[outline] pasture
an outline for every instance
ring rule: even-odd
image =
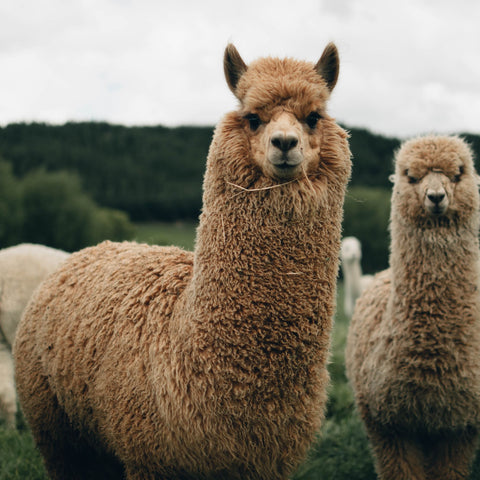
[[[352,393],[345,376],[344,351],[349,319],[343,314],[343,287],[339,282],[337,304],[337,311],[332,341],[330,366],[331,382],[327,412],[327,417],[317,441],[314,445],[307,460],[296,473],[293,480],[375,480],[375,475],[366,435],[354,408]],[[20,414],[17,419],[19,430],[15,432],[8,431],[0,424],[0,480],[47,480],[46,475],[30,434]],[[191,223],[165,224],[143,224],[137,226],[136,241],[169,245],[178,245],[192,250],[196,225]],[[471,479],[480,479],[480,457],[478,456]]]

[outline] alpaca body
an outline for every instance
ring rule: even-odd
[[[342,240],[341,249],[341,265],[344,283],[344,311],[347,316],[351,318],[354,310],[356,301],[367,287],[373,279],[373,275],[363,275],[361,264],[362,253],[361,249],[361,245],[358,239],[354,237],[346,237]]]
[[[55,270],[70,255],[63,251],[40,245],[25,243],[0,250],[0,330],[10,350],[13,344],[16,330],[22,314],[33,292],[44,279]]]
[[[14,341],[16,330],[22,314],[33,292],[41,282],[45,278],[55,270],[68,256],[66,252],[41,245],[29,244],[21,244],[0,250],[0,414],[5,420],[7,427],[14,428],[17,408],[17,402],[15,389],[13,360],[11,350]]]
[[[407,144],[398,155],[392,204],[391,229],[392,239],[390,268],[377,275],[358,301],[348,334],[346,356],[347,374],[355,391],[357,406],[366,426],[376,459],[377,470],[381,479],[466,479],[475,452],[480,421],[480,363],[477,352],[480,345],[480,319],[478,229],[478,191],[470,152],[460,139],[454,138],[433,137]],[[443,214],[428,214],[428,196],[437,175],[441,175],[448,204]],[[425,168],[425,174],[410,178],[412,170]],[[437,204],[429,209],[439,209]]]
[[[299,449],[293,460],[299,462],[321,423],[326,396],[321,386],[329,381],[325,367],[328,344],[319,329],[331,330],[330,322],[318,325],[319,313],[333,315],[332,305],[323,305],[317,288],[303,289],[298,277],[316,278],[319,273],[305,256],[303,266],[292,259],[291,270],[285,271],[271,263],[259,262],[252,265],[237,252],[230,250],[232,257],[212,271],[211,289],[200,293],[212,314],[206,318],[198,294],[193,298],[187,286],[192,276],[192,253],[142,245],[105,243],[74,255],[65,267],[78,280],[67,282],[62,272],[47,286],[56,299],[62,299],[61,315],[57,314],[50,299],[41,299],[51,306],[48,318],[28,333],[37,345],[45,345],[41,365],[32,364],[30,368],[39,368],[49,378],[62,380],[57,383],[49,382],[50,394],[61,400],[75,397],[75,417],[69,417],[73,424],[81,424],[94,438],[106,436],[106,444],[114,443],[124,465],[141,456],[153,471],[174,478],[201,478],[201,472],[211,471],[212,477],[236,478],[237,463],[257,465],[252,472],[247,465],[239,469],[238,478],[262,478],[275,472],[282,479],[290,466],[282,465],[281,457],[287,454],[291,462],[292,448]],[[122,398],[134,413],[155,406],[155,414],[136,425],[130,416],[119,416],[115,407]],[[121,269],[104,272],[115,282],[111,289],[96,288],[81,279],[101,275],[106,265],[126,265]],[[67,359],[58,355],[59,343],[71,339],[85,347],[84,353]],[[278,457],[264,451],[261,458],[256,458],[255,439],[259,445],[268,440],[279,445]],[[78,304],[87,295],[95,300],[95,315],[76,314]],[[262,294],[262,283],[282,285],[273,295],[278,302],[273,304]],[[285,301],[285,290],[293,284],[312,303],[300,302],[295,295]],[[221,289],[234,288],[242,278],[244,289],[226,300]],[[133,280],[129,261],[136,263],[135,289],[125,293],[124,285]],[[122,317],[111,315],[111,298],[119,297],[117,308],[129,314]],[[116,370],[126,352],[135,357],[127,369]],[[101,343],[95,335],[98,321],[107,333]],[[256,322],[267,301],[269,306],[268,318]],[[335,286],[330,285],[320,291],[329,299]],[[188,324],[176,312],[192,311]],[[142,391],[131,379],[140,377],[146,382]],[[142,269],[142,256],[156,261]],[[134,433],[146,441],[131,443],[131,437]],[[163,300],[169,296],[176,299],[175,307]],[[164,391],[152,390],[149,380]],[[177,424],[180,417],[185,423],[183,431]],[[85,386],[93,383],[97,388],[85,391]],[[300,370],[295,366],[300,359],[304,366]],[[146,339],[137,345],[136,336]],[[39,385],[30,385],[28,389],[37,390]],[[327,259],[326,268],[335,268]],[[260,438],[251,439],[256,430]],[[278,425],[278,416],[282,416],[282,425]],[[172,279],[172,263],[176,266]]]
[[[468,293],[459,298],[457,282],[465,283],[464,272],[446,254],[442,268],[445,275],[441,275],[438,263],[434,265],[436,273],[430,279],[431,283],[426,285],[423,270],[416,280],[409,283],[409,288],[416,292],[414,298],[408,293],[409,303],[404,302],[406,293],[402,288],[396,289],[390,269],[376,276],[369,295],[359,300],[358,307],[370,321],[363,322],[361,327],[370,333],[369,341],[357,349],[357,362],[363,356],[362,366],[357,373],[351,373],[356,382],[364,382],[368,391],[368,412],[375,421],[386,426],[400,430],[435,434],[443,431],[464,429],[478,424],[479,418],[478,408],[470,408],[476,405],[480,408],[480,368],[471,360],[475,358],[475,342],[480,340],[478,325],[480,316],[478,293],[474,281],[469,281],[466,289]],[[434,255],[439,257],[437,248]],[[383,314],[380,318],[379,309]]]
[[[251,145],[260,145],[264,129],[244,113],[232,112],[218,125],[210,148],[204,184],[203,207],[193,254],[173,248],[109,242],[76,253],[37,293],[23,319],[15,344],[17,383],[22,406],[52,479],[96,478],[163,479],[287,479],[302,459],[322,422],[328,379],[326,366],[334,305],[343,196],[350,171],[350,156],[346,133],[326,116],[317,129],[311,127],[302,151],[309,158],[298,165],[299,151],[291,138],[303,131],[288,132],[288,153],[284,136],[274,129],[271,154],[261,155]],[[258,87],[257,73],[265,63],[247,68],[231,47],[226,53],[227,79],[244,107],[253,108],[243,96],[250,81]],[[267,60],[264,76],[271,70],[269,62],[310,81],[301,83],[316,92],[308,106],[324,104],[325,82],[311,65]],[[262,112],[272,119],[267,126],[287,127],[272,120],[293,115],[300,118],[297,87],[292,87],[291,99]],[[275,92],[275,83],[267,83],[266,96]]]

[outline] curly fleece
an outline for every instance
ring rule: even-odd
[[[14,372],[13,359],[11,351],[15,336],[16,330],[23,312],[33,292],[43,280],[57,268],[68,256],[66,252],[41,245],[24,243],[0,250],[0,416],[4,418],[8,427],[15,428],[17,403],[14,379]]]
[[[303,458],[323,419],[328,377],[326,367],[335,297],[343,199],[351,168],[347,134],[326,114],[312,134],[318,145],[318,156],[306,175],[282,186],[253,162],[248,127],[241,110],[227,114],[217,128],[210,148],[204,182],[203,207],[193,254],[176,248],[107,242],[74,254],[62,269],[39,290],[20,326],[15,347],[17,380],[21,405],[53,479],[88,478],[167,479],[286,479]],[[262,73],[255,77],[255,102],[261,102],[265,116],[280,108],[303,109],[306,101],[315,106],[328,97],[325,83],[317,74],[303,78],[305,70],[314,71],[313,64],[269,59],[257,62],[241,79],[243,86],[255,69],[283,67],[270,81],[280,84],[296,79],[287,99],[272,103],[270,83],[262,88]]]
[[[397,154],[392,197],[390,269],[378,274],[357,302],[348,335],[346,353],[347,374],[353,387],[359,411],[366,425],[376,459],[378,473],[381,479],[465,479],[475,451],[480,417],[480,309],[479,286],[479,197],[471,150],[459,137],[430,136],[406,141]],[[441,176],[450,203],[446,214],[437,216],[429,215],[423,205],[424,187],[421,180],[433,172]]]

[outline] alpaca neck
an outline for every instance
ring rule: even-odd
[[[344,278],[344,282],[345,294],[352,298],[358,298],[361,292],[361,286],[362,270],[359,258],[349,260],[345,261],[342,265],[343,274]]]
[[[259,306],[264,305],[268,307],[265,317],[272,315],[292,320],[296,317],[318,318],[317,306],[311,303],[312,299],[318,299],[322,290],[327,289],[323,303],[329,303],[334,292],[337,267],[338,233],[334,233],[334,241],[325,245],[325,227],[321,215],[309,215],[304,218],[268,212],[253,203],[249,210],[244,207],[239,212],[236,208],[229,212],[225,207],[219,214],[205,213],[198,232],[194,279],[208,296],[205,300],[218,302],[223,309],[226,300],[235,302],[242,309],[236,315],[242,316],[248,313],[258,315]],[[204,298],[197,296],[199,309]]]
[[[223,198],[216,199],[212,205],[205,201],[197,236],[193,278],[185,294],[185,311],[193,312],[188,317],[192,319],[191,332],[196,332],[196,349],[214,349],[216,355],[223,355],[222,366],[232,361],[232,351],[236,351],[235,364],[239,362],[238,355],[250,359],[247,363],[251,366],[251,356],[258,358],[259,365],[263,362],[273,362],[269,355],[276,351],[275,362],[294,361],[291,352],[296,350],[297,363],[301,355],[309,356],[309,362],[324,363],[328,355],[329,334],[334,310],[340,239],[341,201],[332,194],[333,202],[305,213],[288,211],[287,206],[292,202],[288,194],[285,201],[273,201],[272,197],[281,197],[283,192],[240,192],[228,188]]]
[[[438,316],[435,323],[449,320],[449,314],[453,314],[461,303],[467,304],[477,301],[477,290],[479,283],[479,273],[478,269],[479,255],[478,228],[477,221],[475,218],[470,225],[463,226],[449,225],[440,225],[433,228],[420,228],[413,226],[399,225],[392,221],[392,253],[390,259],[393,289],[392,296],[394,309],[397,313],[416,310],[415,317],[420,324],[425,316]],[[402,317],[393,313],[393,317]]]

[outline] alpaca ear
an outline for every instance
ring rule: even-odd
[[[323,53],[320,59],[316,64],[315,69],[320,76],[326,81],[328,89],[332,91],[336,84],[338,79],[339,71],[339,56],[338,51],[334,43],[329,43],[325,48]]]
[[[232,92],[236,95],[236,87],[241,76],[245,73],[248,67],[247,66],[242,59],[236,48],[235,48],[233,44],[228,44],[225,50],[224,57],[224,70],[227,83]]]

